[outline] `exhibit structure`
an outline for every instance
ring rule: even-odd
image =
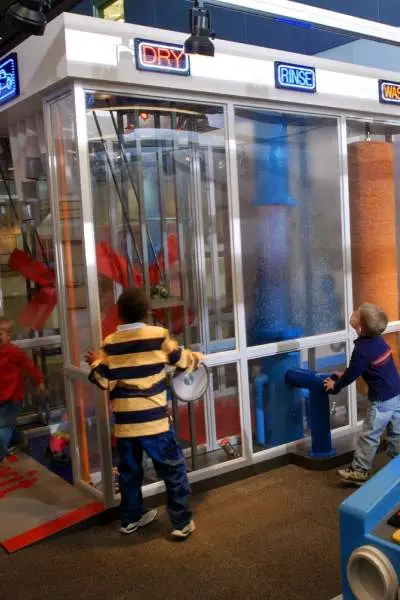
[[[192,482],[209,479],[308,449],[310,442],[310,390],[286,383],[287,371],[300,368],[327,374],[344,370],[352,348],[353,334],[348,323],[349,313],[362,301],[377,302],[389,315],[388,341],[397,357],[400,325],[398,268],[400,85],[396,74],[313,56],[303,56],[215,40],[215,57],[188,56],[182,51],[186,34],[66,14],[49,23],[42,39],[28,38],[14,53],[0,61],[5,77],[0,93],[0,130],[4,149],[1,156],[3,192],[4,236],[0,237],[2,273],[20,286],[1,306],[19,326],[21,346],[36,348],[39,358],[52,367],[56,356],[62,390],[57,407],[49,399],[47,428],[65,442],[63,448],[71,456],[73,484],[111,506],[118,500],[114,477],[112,422],[107,398],[88,383],[84,354],[88,348],[96,348],[117,325],[116,300],[124,287],[141,286],[151,296],[153,320],[168,327],[181,343],[204,352],[211,382],[202,399],[187,403],[170,394],[169,409],[186,456]],[[367,402],[354,387],[331,399],[329,408],[332,439],[326,430],[328,412],[324,410],[325,438],[316,460],[333,455],[337,438],[355,433]],[[163,489],[150,465],[146,465],[144,494],[154,495]]]

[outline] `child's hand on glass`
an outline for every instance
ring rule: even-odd
[[[335,380],[331,378],[328,378],[324,380],[323,385],[324,385],[325,391],[331,391],[334,389],[335,385]]]
[[[85,360],[88,365],[91,366],[95,361],[99,359],[99,353],[92,350],[88,350],[85,355]]]

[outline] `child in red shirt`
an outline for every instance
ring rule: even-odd
[[[24,381],[24,375],[29,377],[37,384],[39,393],[46,393],[46,389],[44,383],[44,377],[40,370],[36,367],[31,359],[17,346],[11,343],[12,324],[10,320],[0,316],[0,463],[9,453],[9,445],[17,438],[16,431],[16,422],[25,390]]]

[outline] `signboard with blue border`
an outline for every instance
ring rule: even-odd
[[[142,39],[135,39],[135,56],[137,69],[147,71],[186,76],[190,76],[190,60],[189,55],[185,54],[183,45],[173,44]]]
[[[309,93],[316,93],[317,89],[316,80],[316,72],[315,68],[311,67],[293,64],[289,63],[275,62],[275,84],[276,88]]]
[[[0,61],[0,106],[18,97],[20,93],[19,86],[18,63],[16,53],[12,53]]]
[[[390,104],[395,105],[400,105],[400,82],[396,82],[384,80],[379,80],[379,99],[380,103]]]

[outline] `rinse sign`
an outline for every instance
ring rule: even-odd
[[[183,45],[179,45],[140,39],[135,39],[135,49],[136,65],[139,70],[158,72],[181,75],[186,76],[190,75],[190,61],[189,56],[185,54]]]
[[[380,80],[379,83],[379,99],[381,103],[394,104],[400,104],[400,82],[395,82]]]
[[[0,105],[4,104],[19,96],[19,80],[18,73],[17,54],[14,53],[7,56],[7,57],[0,61]]]
[[[278,62],[275,62],[275,84],[277,88],[312,93],[316,93],[316,73],[315,68],[303,66]]]

